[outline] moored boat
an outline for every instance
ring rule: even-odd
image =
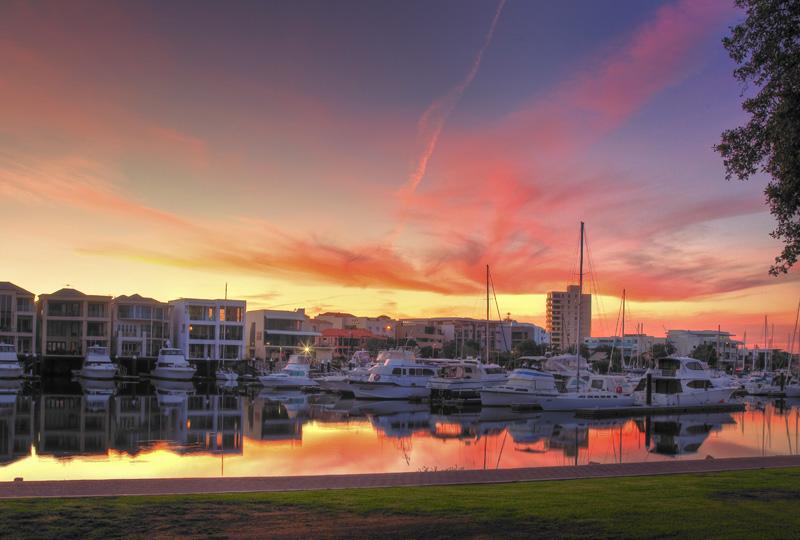
[[[670,356],[658,360],[658,367],[648,371],[647,375],[640,381],[634,392],[634,398],[637,405],[668,406],[697,406],[729,403],[736,388],[724,386],[715,386],[710,373],[706,366],[700,361],[694,358]],[[647,382],[649,378],[651,383],[649,404],[647,397]]]
[[[191,381],[197,369],[187,361],[182,349],[170,348],[165,347],[160,350],[156,365],[150,374],[152,378],[183,381]]]
[[[118,369],[116,365],[111,361],[107,348],[102,346],[89,346],[79,374],[81,378],[92,379],[107,380],[112,379],[116,376]]]
[[[23,369],[19,361],[17,354],[16,347],[11,344],[0,343],[0,379],[16,379],[22,377],[23,373]]]
[[[265,387],[269,388],[298,389],[318,387],[319,383],[310,377],[311,368],[309,358],[301,355],[291,355],[285,367],[280,372],[264,374],[258,377],[260,384]]]

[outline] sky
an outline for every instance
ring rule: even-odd
[[[579,222],[587,228],[586,290],[593,293],[593,335],[613,335],[623,288],[628,295],[627,329],[641,322],[647,334],[663,336],[666,328],[714,329],[719,325],[751,343],[764,343],[764,315],[776,346],[786,346],[800,293],[797,270],[775,279],[767,271],[782,245],[768,235],[775,225],[764,202],[765,177],[728,182],[714,146],[723,130],[743,123],[742,91],[720,40],[744,15],[725,0],[562,2],[503,0],[227,2],[8,2],[0,3],[0,222],[5,257],[0,276],[38,294],[69,285],[90,294],[141,294],[165,300],[181,297],[222,297],[225,290],[254,308],[341,310],[361,315],[485,317],[485,266],[490,264],[500,315],[544,325],[546,293],[578,281]]]

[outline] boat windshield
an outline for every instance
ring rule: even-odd
[[[4,344],[0,344],[0,353],[12,353],[16,352],[14,346],[12,345]]]

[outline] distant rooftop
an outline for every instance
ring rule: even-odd
[[[0,283],[0,290],[5,291],[12,291],[20,294],[32,296],[34,294],[10,282],[4,281]]]
[[[164,303],[158,300],[148,297],[144,297],[138,294],[134,294],[129,296],[125,295],[121,295],[114,298],[114,300],[119,301],[147,302]]]

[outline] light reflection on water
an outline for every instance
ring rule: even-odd
[[[431,410],[427,404],[399,402],[361,402],[324,394],[313,395],[288,392],[230,391],[184,383],[144,383],[122,386],[105,383],[81,384],[69,381],[48,381],[36,388],[5,382],[0,385],[0,481],[22,477],[26,480],[222,476],[257,476],[417,471],[421,470],[503,468],[664,460],[798,454],[799,402],[747,401],[747,411],[600,420],[585,420],[568,413],[516,413],[499,407],[453,413]]]

